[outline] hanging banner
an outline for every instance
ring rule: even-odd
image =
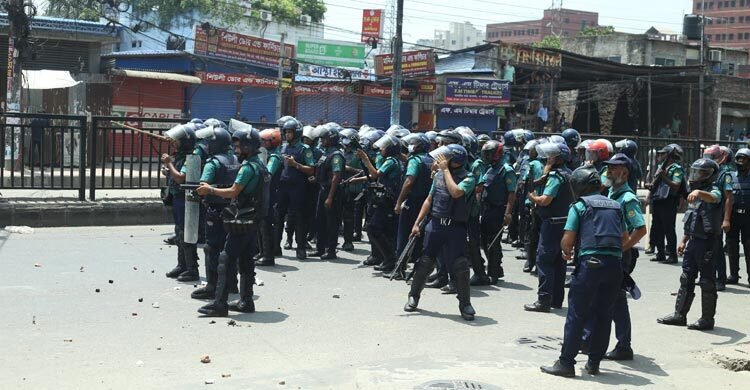
[[[252,64],[276,69],[281,51],[281,46],[279,42],[264,39],[213,28],[209,35],[200,26],[196,26],[195,37],[195,54],[236,60]],[[295,50],[293,45],[285,44],[284,53],[284,67],[287,71],[291,69],[291,59],[294,58]]]
[[[316,65],[320,65],[336,67],[364,68],[366,51],[365,46],[358,43],[354,43],[334,41],[315,40],[299,39],[297,46],[297,59],[304,61],[310,62]]]
[[[435,60],[432,50],[422,50],[420,51],[414,51],[404,52],[402,56],[402,75],[407,76],[428,75],[434,73],[435,67]],[[393,54],[375,55],[375,66],[376,74],[380,76],[391,76],[393,73]]]
[[[528,46],[508,43],[498,43],[499,59],[500,64],[505,61],[509,61],[512,64],[523,67],[527,67],[535,69],[557,69],[561,68],[562,62],[562,54]]]
[[[391,86],[384,86],[366,85],[364,88],[364,95],[371,96],[382,97],[386,97],[390,98],[391,94]],[[411,90],[404,88],[400,90],[399,94],[401,98],[410,99],[413,97]]]
[[[328,94],[343,94],[350,93],[351,86],[347,85],[294,85],[293,90],[295,95],[305,95]]]
[[[363,9],[361,37],[361,42],[366,43],[379,41],[383,31],[383,23],[384,21],[382,9]]]
[[[427,78],[422,80],[421,80],[418,86],[418,94],[423,95],[431,95],[437,93],[437,86],[435,78]]]
[[[278,88],[278,81],[270,78],[249,75],[237,74],[230,74],[218,72],[195,72],[197,77],[201,78],[202,84],[225,85],[233,85],[247,87],[272,88]]]
[[[447,105],[439,105],[438,108],[438,114],[445,116],[461,116],[484,117],[493,117],[498,116],[498,112],[495,108],[477,107],[467,107]]]
[[[487,79],[451,78],[445,78],[446,85],[444,102],[449,103],[465,103],[493,105],[510,103],[510,82],[505,80]]]
[[[368,80],[372,81],[376,80],[376,76],[371,70],[367,69],[360,70],[358,69],[346,69],[322,66],[303,64],[299,64],[299,68],[297,74],[299,75],[324,78],[340,79],[363,80]]]

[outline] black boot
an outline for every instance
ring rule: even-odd
[[[459,310],[463,319],[467,321],[474,321],[476,312],[471,304],[470,297],[470,278],[469,263],[468,258],[462,257],[454,260],[452,272],[453,282],[456,288],[457,296],[459,303]]]
[[[526,260],[522,271],[525,273],[527,273],[531,272],[532,267],[529,260]]]
[[[262,257],[256,261],[256,265],[267,266],[275,265],[275,239],[273,226],[271,222],[265,221],[261,224],[260,235],[260,240],[262,243],[262,251],[258,254]]]
[[[168,245],[176,245],[176,241],[177,235],[173,235],[163,240],[164,243]]]
[[[372,233],[369,235],[371,242],[376,249],[378,253],[384,256],[383,261],[380,265],[374,267],[374,271],[380,271],[386,273],[390,273],[394,270],[396,262],[395,254],[388,238],[381,234]]]
[[[490,285],[490,281],[486,274],[485,275],[484,270],[483,269],[481,273],[474,273],[470,280],[470,285],[473,286],[485,286]]]
[[[470,251],[473,250],[477,252],[471,257],[473,275],[470,280],[470,285],[475,286],[482,286],[489,285],[490,281],[485,271],[484,260],[481,255],[480,247],[478,241],[474,240],[468,244]]]
[[[549,313],[551,308],[550,303],[546,302],[546,303],[539,300],[537,300],[537,301],[531,304],[524,305],[524,309],[525,311],[536,312]]]
[[[701,281],[701,300],[702,316],[698,321],[688,326],[688,329],[695,330],[712,330],[714,327],[714,319],[717,303],[717,294],[714,281],[710,280]]]
[[[267,259],[269,258],[263,258],[255,262],[256,266],[275,266],[275,259],[273,258]]]
[[[345,241],[342,246],[341,249],[344,251],[352,251],[354,250],[354,246],[352,242],[348,241]]]
[[[253,291],[254,277],[249,274],[240,274],[240,299],[229,303],[229,310],[238,312],[249,313],[255,312],[255,308],[253,298]]]
[[[661,324],[679,326],[684,326],[687,324],[687,320],[686,316],[690,309],[695,295],[694,293],[695,283],[687,277],[687,275],[683,273],[681,276],[681,286],[678,292],[675,307],[675,312],[671,315],[657,319],[657,322]]]
[[[667,264],[677,264],[678,262],[678,257],[676,253],[669,253],[664,261],[662,261],[662,263]]]
[[[522,250],[519,255],[516,256],[516,259],[521,260],[528,260],[527,254],[525,250]]]
[[[185,271],[180,274],[177,279],[180,282],[194,282],[200,279],[198,268],[198,261],[197,246],[194,244],[184,244],[183,242],[185,257],[185,264],[186,268]]]
[[[334,250],[329,250],[320,257],[322,261],[323,260],[333,260],[337,259],[336,251]]]
[[[443,287],[447,285],[449,281],[447,276],[443,275],[439,275],[433,282],[427,284],[426,287],[429,288],[436,288],[438,289]]]
[[[305,249],[303,248],[297,248],[296,251],[296,258],[300,260],[304,260],[307,259],[307,253]]]
[[[370,255],[369,255],[365,261],[364,260],[363,265],[368,266],[375,266],[381,264],[382,261],[378,258],[376,256]]]
[[[457,291],[458,293],[455,283],[456,282],[450,281],[447,285],[440,289],[442,293],[442,294],[451,295],[457,294]]]
[[[404,307],[404,311],[411,312],[416,311],[422,291],[429,275],[432,271],[434,267],[435,259],[427,256],[422,256],[415,264],[414,276],[413,278],[408,297],[408,301]]]
[[[206,285],[193,291],[191,294],[191,298],[196,299],[214,299],[215,295],[216,285],[218,277],[217,272],[217,266],[215,265],[218,261],[218,257],[220,252],[208,246],[204,248],[205,263],[206,267]]]
[[[633,349],[629,348],[625,349],[625,348],[616,347],[616,348],[609,352],[603,358],[607,360],[618,361],[632,361],[634,357]]]
[[[216,284],[215,298],[213,303],[208,304],[198,309],[198,312],[208,317],[224,317],[228,316],[228,305],[227,303],[229,291],[229,285],[228,287],[229,277],[228,273],[230,272],[229,262],[235,260],[229,258],[228,254],[221,252],[219,259],[219,264],[217,268],[217,272],[218,276]]]
[[[182,241],[178,234],[173,237],[173,244],[170,245],[176,245],[178,250],[177,257],[177,265],[170,271],[165,274],[169,278],[176,278],[182,273],[186,270],[185,259],[185,254],[184,245],[182,245]]]
[[[541,371],[548,374],[564,377],[571,378],[576,376],[574,366],[568,366],[563,364],[558,360],[551,366],[544,366],[540,367]]]

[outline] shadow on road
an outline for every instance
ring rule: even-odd
[[[727,286],[723,293],[735,294],[740,295],[746,295],[750,294],[750,290],[746,289],[740,289],[728,286]]]
[[[300,270],[297,267],[288,265],[284,265],[277,263],[273,266],[256,266],[256,271],[261,270],[266,271],[272,273],[284,273],[296,271]]]
[[[460,314],[445,314],[422,309],[418,309],[416,313],[409,313],[401,314],[400,317],[407,317],[420,315],[424,315],[429,317],[452,320],[459,323],[471,326],[482,327],[480,326],[496,325],[497,321],[493,319],[488,317],[484,317],[477,315],[474,321],[466,321],[462,318]]]
[[[647,378],[635,374],[618,371],[614,371],[602,368],[599,375],[595,376],[585,374],[580,378],[586,381],[609,385],[620,385],[643,386],[653,384],[653,382]]]
[[[658,376],[668,376],[667,372],[666,372],[657,364],[653,358],[648,357],[641,355],[636,354],[633,361],[620,361],[619,363],[623,366],[635,371],[639,372],[643,372],[651,374]]]
[[[712,332],[707,332],[707,334],[715,335],[728,338],[728,340],[723,342],[717,343],[711,343],[714,345],[727,345],[736,343],[743,339],[746,335],[746,334],[735,330],[721,327],[715,327]]]
[[[230,318],[238,322],[263,323],[271,324],[274,323],[279,323],[285,321],[288,317],[288,315],[284,313],[276,311],[257,311],[254,313],[242,313],[238,314],[234,313],[230,313]]]
[[[534,290],[534,288],[521,284],[500,280],[500,281],[497,285],[501,290],[504,289],[509,289],[523,291],[529,291]]]

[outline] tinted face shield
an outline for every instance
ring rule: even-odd
[[[697,168],[691,167],[689,176],[688,180],[692,183],[701,183],[707,180],[711,177],[713,173],[713,169],[703,168]]]
[[[585,153],[585,160],[590,161],[597,162],[600,160],[599,157],[599,152],[595,150],[586,150]]]
[[[187,137],[187,133],[185,129],[185,125],[178,125],[165,132],[165,136],[174,140],[178,141],[183,139]]]
[[[748,158],[743,155],[741,156],[736,157],[735,163],[736,163],[738,169],[744,171],[750,168],[750,159]]]
[[[215,138],[214,129],[213,127],[208,127],[203,129],[196,131],[196,136],[198,139],[205,140],[211,140]]]

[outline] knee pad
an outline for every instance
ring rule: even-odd
[[[716,283],[715,278],[705,278],[701,277],[699,282],[700,284],[701,290],[704,292],[711,292],[716,291]]]
[[[695,285],[695,278],[691,276],[684,272],[683,272],[680,277],[680,282],[681,286],[685,286],[689,287]]]
[[[457,273],[463,271],[468,271],[470,267],[470,265],[469,260],[465,257],[462,256],[455,259],[452,264],[452,268],[451,271],[455,273]]]

